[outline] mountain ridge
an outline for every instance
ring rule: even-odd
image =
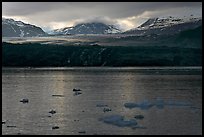
[[[71,27],[67,27],[59,29],[54,30],[53,33],[54,34],[62,34],[66,35],[77,34],[110,34],[123,32],[120,29],[113,25],[108,25],[104,23],[98,22],[91,22],[89,23],[81,23]]]
[[[21,21],[16,21],[13,19],[2,18],[2,36],[5,37],[28,37],[41,36],[45,36],[46,34],[40,27],[30,24],[25,23]]]
[[[202,25],[202,18],[179,18],[171,17],[171,16],[168,18],[151,18],[149,19],[145,22],[139,26],[135,28],[128,30],[122,33],[125,34],[130,34],[141,35],[158,34],[162,35],[163,34],[174,34],[180,32],[184,30],[191,29],[193,29],[201,25]]]
[[[44,32],[40,27],[30,24],[25,23],[21,21],[15,21],[14,19],[10,19],[2,18],[2,36],[5,37],[27,37],[54,36],[63,35],[92,34],[96,35],[99,34],[119,34],[124,35],[122,34],[133,35],[148,35],[155,34],[159,35],[168,34],[174,34],[180,32],[184,30],[193,29],[201,25],[202,25],[202,17],[198,18],[190,17],[192,18],[179,18],[173,17],[169,16],[171,17],[162,17],[150,18],[138,27],[125,31],[123,31],[114,25],[107,24],[99,22],[80,23],[76,25],[71,27],[67,27],[50,31],[49,33]]]

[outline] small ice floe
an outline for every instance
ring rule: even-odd
[[[74,95],[73,93],[74,96],[82,94],[82,93],[78,91],[81,91],[81,89],[77,89],[75,88],[73,89]]]
[[[134,129],[147,129],[147,127],[142,126],[138,125],[131,128]]]
[[[15,128],[16,126],[9,125],[6,127],[11,128]]]
[[[57,126],[53,126],[52,129],[59,129],[59,127]]]
[[[138,105],[137,103],[126,103],[123,105],[127,108],[131,109],[139,106]]]
[[[147,100],[142,101],[144,102],[136,103],[126,103],[123,105],[127,108],[131,109],[137,107],[143,110],[145,110],[146,108],[146,110],[154,106],[154,104],[153,104]]]
[[[54,97],[64,97],[64,95],[51,95]]]
[[[203,109],[193,106],[191,106],[190,109],[191,109],[193,113],[197,113]]]
[[[21,99],[20,102],[24,103],[28,103],[30,101],[27,99]]]
[[[76,96],[82,94],[81,92],[77,91],[76,92],[75,91],[73,95]]]
[[[192,103],[184,101],[169,100],[166,100],[166,101],[161,98],[157,97],[159,98],[156,98],[155,105],[156,107],[161,109],[165,107],[163,106],[177,106],[175,107],[179,106],[177,107],[181,106],[185,106],[190,107],[192,106]]]
[[[112,116],[107,116],[99,119],[99,121],[103,121],[105,123],[114,125],[120,127],[136,127],[137,125],[137,123],[135,119],[125,120],[124,121],[124,116],[116,115],[110,115]]]
[[[50,114],[55,114],[57,112],[54,110],[49,111]]]
[[[135,115],[134,118],[137,119],[141,119],[139,120],[144,119],[144,116],[142,115]]]
[[[163,99],[161,98],[156,98],[155,105],[158,109],[163,109],[165,104]]]
[[[174,101],[171,100],[164,103],[166,104],[164,105],[169,106],[184,106],[191,107],[192,105],[193,104],[188,102]]]
[[[73,91],[81,91],[81,89],[78,89],[74,88]]]
[[[108,107],[108,105],[104,104],[97,104],[96,107]]]
[[[80,131],[77,133],[81,133],[85,134],[87,132],[85,131]]]
[[[111,109],[107,107],[103,109],[104,114],[106,112],[112,111],[111,110]]]
[[[143,110],[146,110],[154,106],[155,106],[159,109],[163,109],[165,106],[178,107],[180,106],[183,107],[185,106],[190,107],[192,106],[192,104],[188,102],[175,101],[171,100],[166,101],[161,98],[156,98],[156,100],[152,101],[145,100],[141,102],[137,103],[125,103],[124,105],[125,107],[130,109],[135,108],[139,108]]]
[[[201,110],[201,108],[193,106],[192,106],[189,108],[196,110]]]

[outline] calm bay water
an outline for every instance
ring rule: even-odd
[[[2,123],[2,134],[69,134],[91,134],[132,134],[136,135],[151,134],[202,134],[202,67],[196,67],[130,67],[118,68],[100,67],[96,68],[92,67],[88,68],[75,67],[71,68],[2,68]],[[125,117],[125,119],[133,119],[136,114],[144,115],[144,119],[136,121],[137,123],[145,128],[120,127],[113,124],[106,123],[98,119],[108,116],[115,115],[120,115]],[[184,102],[192,105],[181,105],[165,106],[160,109],[154,106],[148,109],[141,109],[137,107],[132,109],[125,107],[124,104],[130,102],[154,101],[159,98],[165,101]],[[107,112],[103,111],[104,107],[96,107],[101,104],[105,104],[112,110]],[[79,88],[82,90],[80,95],[73,95],[73,88]],[[19,101],[24,98],[28,98],[30,102],[24,103]],[[49,111],[53,109],[57,112],[54,114],[50,114]],[[60,127],[57,129],[51,129],[55,126]]]

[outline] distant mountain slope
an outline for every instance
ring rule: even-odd
[[[194,29],[191,29],[183,31],[176,37],[175,42],[176,43],[184,46],[185,44],[185,47],[189,46],[187,47],[198,48],[202,48],[202,26],[200,26]]]
[[[43,36],[47,34],[41,29],[41,28],[34,25],[23,23],[25,22],[20,21],[16,21],[12,19],[8,19],[2,18],[2,37],[26,37]]]
[[[72,27],[68,27],[60,29],[54,30],[52,34],[60,34],[64,35],[75,34],[106,34],[119,33],[122,31],[115,26],[111,25],[107,25],[103,23],[98,23],[94,22],[92,23],[82,23]]]
[[[138,27],[134,29],[129,30],[123,33],[126,34],[144,35],[155,34],[161,34],[159,35],[166,34],[174,34],[180,32],[184,30],[191,29],[195,28],[201,25],[202,25],[202,18],[184,18],[186,19],[170,17],[168,18],[153,18],[149,19],[144,23]]]
[[[108,42],[112,44],[110,45],[115,45],[138,46],[164,46],[171,47],[196,48],[202,48],[202,24],[201,26],[191,29],[187,29],[182,31],[175,34],[165,34],[161,35],[157,34],[139,35],[121,35],[120,37],[114,38],[109,38],[109,40]]]

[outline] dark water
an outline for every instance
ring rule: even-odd
[[[2,134],[79,134],[101,134],[99,135],[108,134],[180,134],[202,134],[202,68],[185,67],[145,68],[130,67],[124,68],[102,68],[2,68],[2,121],[6,122],[2,124]],[[116,115],[124,116],[126,120],[133,119],[136,114],[144,115],[144,119],[136,120],[139,125],[146,128],[140,128],[122,127],[99,120],[107,116]],[[165,106],[161,108],[154,106],[148,109],[142,109],[137,107],[132,109],[126,108],[124,104],[130,102],[151,102],[157,100],[158,98],[164,101],[180,102],[192,105],[181,105],[175,103],[171,106]],[[79,88],[82,90],[80,95],[73,95],[73,88]],[[108,105],[111,111],[103,112],[104,107],[96,107],[102,104]],[[28,98],[30,102],[24,103],[19,101],[24,98]],[[53,109],[57,112],[53,115],[48,112]],[[51,129],[55,126],[60,127],[57,129]]]

